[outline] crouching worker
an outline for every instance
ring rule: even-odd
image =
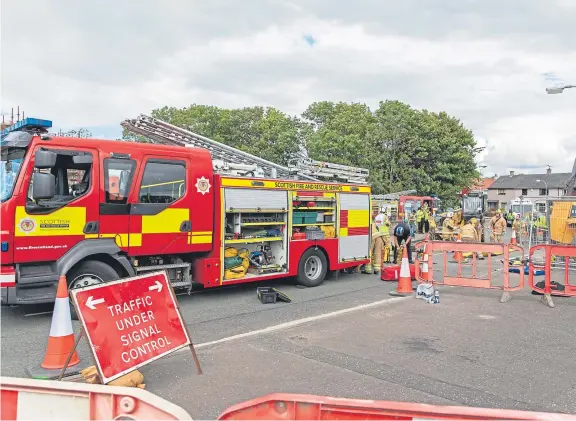
[[[389,258],[390,242],[390,222],[386,214],[381,213],[376,216],[372,225],[372,237],[370,250],[371,254],[371,262],[364,267],[364,273],[369,274],[373,273],[378,274],[381,269],[383,261],[387,261]]]
[[[461,230],[461,242],[480,242],[479,223],[476,218],[472,218],[467,222],[465,224]],[[483,252],[477,252],[477,259],[484,259]]]

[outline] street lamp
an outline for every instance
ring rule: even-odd
[[[546,88],[546,92],[549,94],[559,94],[563,93],[564,89],[572,88],[576,88],[576,85],[566,85],[562,86],[549,88]]]

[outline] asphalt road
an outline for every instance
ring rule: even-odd
[[[512,301],[501,305],[499,291],[446,287],[440,287],[441,304],[433,305],[414,298],[391,300],[389,293],[397,284],[380,281],[375,275],[342,275],[316,288],[299,288],[288,281],[260,284],[275,286],[290,296],[294,302],[263,305],[256,299],[255,284],[209,290],[179,297],[182,311],[196,344],[204,375],[196,376],[189,352],[179,352],[142,368],[147,389],[183,407],[196,419],[215,418],[229,405],[274,392],[308,393],[333,396],[576,413],[576,362],[573,351],[575,333],[576,300],[555,297],[556,309],[549,309],[527,290],[516,292]],[[51,318],[49,306],[1,308],[1,375],[25,377],[25,367],[37,364],[43,359]],[[226,341],[229,337],[279,325],[279,330]],[[329,315],[336,311],[378,302],[378,305],[342,314]],[[291,327],[283,323],[323,316]],[[81,341],[80,357],[89,359],[86,344]],[[494,257],[491,269],[497,276],[500,258]],[[435,277],[441,279],[442,267],[439,261],[435,266]],[[487,261],[480,261],[477,269],[487,271]],[[455,272],[456,264],[449,264],[450,273]]]

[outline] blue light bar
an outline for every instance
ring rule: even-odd
[[[32,131],[47,132],[47,129],[52,127],[52,121],[34,118],[26,118],[2,130],[1,136],[4,136],[11,132],[18,131]]]

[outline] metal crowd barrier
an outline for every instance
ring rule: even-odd
[[[529,252],[529,280],[532,290],[543,294],[543,302],[550,307],[554,307],[551,295],[571,297],[576,295],[576,285],[570,284],[570,274],[574,273],[573,266],[571,259],[576,259],[576,246],[548,244],[541,244],[531,248]],[[542,288],[535,284],[536,269],[544,269],[544,287]],[[544,262],[540,265],[535,264],[534,254],[541,251],[544,253]],[[552,279],[554,273],[558,273],[562,278],[563,284],[563,290],[557,288],[558,284]]]
[[[517,245],[497,243],[430,241],[424,241],[416,245],[425,247],[424,255],[427,256],[427,260],[417,257],[415,261],[415,277],[418,282],[427,282],[438,285],[455,286],[488,289],[498,289],[503,291],[501,302],[508,302],[511,298],[510,293],[524,288],[525,275],[523,270],[519,271],[519,281],[517,285],[511,285],[509,272],[511,252],[518,251],[522,257],[524,253],[523,248]],[[500,256],[503,264],[502,270],[503,286],[494,285],[492,277],[493,270],[492,256]],[[462,257],[456,258],[455,263],[458,275],[454,276],[449,274],[449,264],[448,253],[455,253],[461,256],[464,252],[473,254],[470,263]],[[434,253],[441,252],[444,265],[442,282],[435,280],[433,268],[435,258]],[[478,276],[477,263],[477,253],[487,254],[487,274],[485,278]],[[422,276],[422,266],[426,263],[428,267],[428,275],[425,280]],[[463,271],[464,266],[471,268],[471,276],[464,276]]]

